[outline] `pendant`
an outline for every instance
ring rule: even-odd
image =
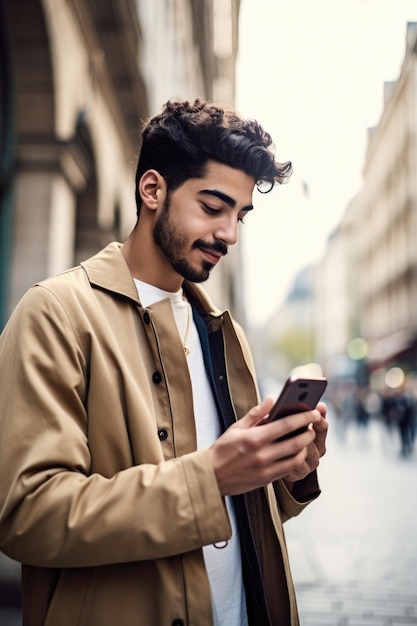
[[[185,357],[186,355],[187,357],[190,353],[190,351],[188,347],[187,346],[183,346],[184,350]]]

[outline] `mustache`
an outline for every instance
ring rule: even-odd
[[[201,248],[222,254],[223,256],[227,255],[228,251],[228,246],[224,242],[218,241],[211,243],[205,242],[204,240],[198,239],[193,243],[192,248]]]

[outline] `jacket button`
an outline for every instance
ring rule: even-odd
[[[148,312],[145,312],[143,316],[143,319],[146,324],[149,324],[151,320],[150,316]]]
[[[167,439],[168,437],[168,433],[166,429],[159,429],[158,432],[158,436],[161,441],[163,441]]]
[[[161,382],[162,378],[161,374],[157,371],[155,371],[152,376],[152,379],[155,384],[159,384]]]
[[[184,626],[184,624],[183,620],[179,619],[177,619],[173,621],[172,626]]]

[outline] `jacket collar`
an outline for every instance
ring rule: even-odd
[[[95,286],[125,297],[131,299],[140,305],[140,302],[135,284],[132,275],[126,262],[121,252],[122,243],[112,242],[95,255],[80,264],[86,273],[91,284]],[[200,312],[217,317],[222,316],[222,311],[215,307],[205,290],[200,285],[186,281],[184,281],[184,291],[192,304],[196,306]]]
[[[92,257],[80,264],[84,269],[91,284],[95,286],[126,297],[139,303],[139,300],[136,288],[128,266],[121,252],[121,244],[117,242],[111,243]]]

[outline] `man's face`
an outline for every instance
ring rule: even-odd
[[[208,161],[206,176],[202,178],[188,179],[183,185],[167,196],[154,228],[154,238],[172,268],[185,279],[194,282],[202,282],[208,279],[211,270],[228,251],[228,246],[237,242],[237,225],[252,208],[252,195],[255,182],[253,178],[242,171],[214,161]]]

